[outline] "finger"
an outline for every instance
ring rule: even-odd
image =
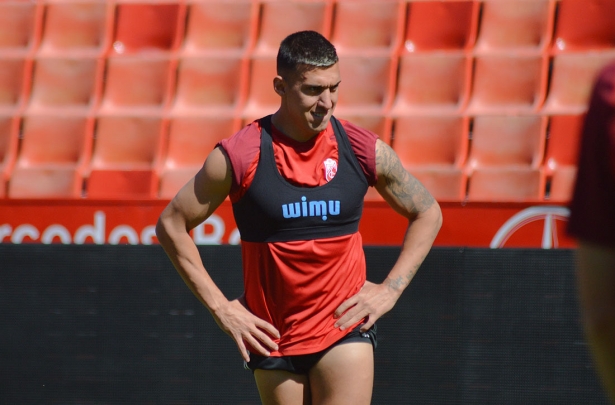
[[[355,305],[356,305],[357,301],[356,296],[353,296],[345,301],[335,310],[334,314],[334,318],[339,318],[350,308]]]
[[[248,334],[248,335],[244,337],[244,341],[250,345],[257,353],[263,356],[270,356],[270,352],[264,348],[261,344],[255,337],[250,334]]]
[[[276,338],[280,338],[280,334],[279,332],[274,326],[267,322],[259,318],[256,318],[255,325],[260,329],[266,331],[269,335],[274,337]]]
[[[246,362],[249,362],[250,360],[249,353],[242,339],[236,339],[236,343],[240,352],[241,355]]]
[[[335,323],[335,327],[339,327],[340,330],[344,330],[351,326],[368,315],[368,313],[361,311],[355,307],[353,307],[348,311]]]
[[[253,333],[255,337],[269,348],[273,350],[278,350],[278,346],[270,337],[270,336],[263,332],[259,330]]]
[[[372,320],[372,315],[368,316],[366,322],[361,326],[360,331],[361,332],[366,332],[374,325],[375,321],[375,319]]]

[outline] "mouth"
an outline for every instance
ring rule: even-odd
[[[317,119],[323,119],[328,115],[328,111],[323,111],[325,112],[320,111],[318,112],[312,112],[313,117],[315,117]]]

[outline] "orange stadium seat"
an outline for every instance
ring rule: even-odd
[[[545,156],[545,170],[551,181],[548,197],[550,201],[557,202],[568,202],[571,196],[575,178],[579,146],[583,122],[585,114],[578,114],[576,115],[558,115],[549,117],[549,127],[546,151]]]
[[[155,176],[155,162],[159,155],[162,120],[159,116],[112,115],[98,116],[89,176],[86,189],[89,198],[148,198],[155,197],[157,184],[157,180]]]
[[[10,172],[12,168],[17,150],[18,136],[18,122],[17,118],[10,114],[4,115],[0,115],[0,198],[6,198],[6,188]]]
[[[163,107],[166,99],[171,70],[169,58],[161,55],[152,55],[150,56],[115,56],[107,58],[107,67],[103,97],[103,108],[113,110],[118,108],[151,107]]]
[[[337,110],[340,115],[344,114],[348,115],[369,114],[367,115],[383,114],[391,101],[393,94],[392,90],[396,65],[395,60],[387,56],[365,55],[347,55],[339,61],[342,80],[340,87]]]
[[[109,3],[89,0],[74,3],[66,2],[50,2],[45,5],[45,13],[41,43],[38,53],[76,53],[94,55],[102,53],[107,45],[108,18],[110,8]]]
[[[405,10],[405,2],[372,0],[359,2],[351,1],[336,1],[335,6],[332,35],[331,39],[339,53],[361,53],[377,51],[391,52],[399,46],[400,39],[403,34],[403,17]]]
[[[544,197],[545,180],[544,173],[538,168],[526,168],[515,166],[509,167],[502,166],[498,167],[486,167],[474,170],[468,180],[469,182],[467,200],[473,202],[528,202],[541,201]]]
[[[249,121],[274,112],[279,108],[280,102],[280,96],[274,91],[273,80],[276,74],[276,60],[275,56],[256,56],[250,60],[249,80],[245,107],[243,111],[243,118]]]
[[[96,91],[96,80],[99,73],[99,59],[87,57],[74,58],[58,57],[40,57],[35,60],[32,79],[30,102],[30,108],[69,107],[92,107]]]
[[[30,49],[36,40],[36,33],[37,7],[35,2],[17,1],[2,1],[0,4],[0,53],[7,51],[25,51]]]
[[[116,13],[115,36],[113,42],[113,50],[118,54],[148,51],[169,51],[178,45],[179,37],[178,27],[179,23],[179,2],[174,3],[118,3]]]
[[[377,134],[379,138],[386,143],[390,143],[391,129],[391,119],[385,115],[379,114],[367,115],[369,114],[358,114],[354,115],[350,114],[346,115],[337,114],[337,109],[334,114],[336,118],[347,120],[356,125]]]
[[[610,61],[615,60],[615,49],[603,52],[562,53],[553,56],[551,80],[548,93],[543,110],[550,114],[579,114],[586,110],[593,83],[598,72],[603,67]]]
[[[87,152],[91,143],[88,120],[87,116],[63,116],[55,114],[52,115],[29,115],[23,118],[23,137],[17,160],[11,174],[7,195],[11,198],[44,198],[67,197],[81,197],[82,193],[84,156]]]
[[[404,167],[420,180],[437,200],[460,201],[465,198],[465,176],[462,169],[466,157],[468,146],[468,118],[457,115],[421,115],[419,116],[404,116],[395,118],[392,146],[400,158]]]
[[[219,109],[225,110],[234,109],[240,104],[242,95],[242,86],[245,79],[244,75],[246,68],[243,58],[236,56],[227,56],[221,55],[185,57],[179,60],[177,78],[178,78],[175,95],[174,110],[186,110],[198,108]]]
[[[476,56],[474,64],[473,84],[468,108],[471,113],[505,112],[512,113],[537,111],[542,105],[546,91],[547,71],[547,59],[539,54],[532,55],[491,54]]]
[[[554,35],[553,48],[554,52],[563,52],[593,49],[605,49],[615,47],[615,24],[613,24],[613,16],[615,16],[615,3],[611,0],[566,0],[557,2],[558,6],[557,22]]]
[[[482,4],[480,25],[477,36],[475,50],[479,52],[507,51],[516,50],[543,51],[550,44],[554,18],[555,2],[551,0],[540,0],[526,1],[520,4],[518,0],[501,0],[497,1],[484,1]]]
[[[218,52],[225,51],[237,51],[244,52],[250,48],[258,19],[258,3],[250,0],[234,1],[215,0],[203,2],[199,0],[189,0],[187,4],[187,20],[182,50],[188,53],[214,51]]]
[[[471,60],[462,52],[453,52],[439,53],[408,53],[400,56],[396,95],[392,110],[392,115],[402,115],[414,112],[420,112],[435,111],[440,113],[461,111],[467,102],[471,67]]]
[[[214,148],[217,142],[232,135],[237,130],[237,121],[232,117],[228,118],[220,117],[208,117],[201,115],[190,117],[173,117],[169,124],[168,138],[164,155],[159,172],[160,182],[158,192],[158,197],[168,199],[172,198],[186,182],[194,176],[203,164],[207,156]]]
[[[260,54],[276,55],[281,41],[288,35],[296,31],[309,30],[317,31],[327,36],[330,28],[331,18],[330,2],[323,0],[296,2],[290,2],[270,1],[266,0],[261,2],[261,11],[260,28],[254,51]]]
[[[479,2],[471,1],[410,1],[408,5],[404,47],[408,52],[438,50],[468,49],[475,44],[479,6]]]
[[[0,107],[5,108],[14,108],[19,106],[24,100],[24,89],[30,66],[24,57],[14,57],[2,56],[0,59]]]
[[[485,166],[494,166],[513,165],[531,167],[535,168],[541,166],[545,147],[546,117],[539,115],[486,115],[474,117],[472,129],[471,148],[468,160],[468,167],[469,171]]]
[[[470,153],[466,165],[466,172],[469,178],[468,201],[535,201],[543,199],[546,179],[541,165],[545,142],[546,118],[540,115],[502,115],[498,116],[478,116],[474,118]]]

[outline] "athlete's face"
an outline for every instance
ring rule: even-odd
[[[292,122],[295,131],[303,137],[310,137],[322,131],[326,128],[335,108],[338,98],[338,88],[341,80],[339,66],[337,63],[329,67],[312,69],[291,80],[284,81],[284,90],[282,96],[282,107]]]

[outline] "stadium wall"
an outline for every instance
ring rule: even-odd
[[[244,370],[238,351],[186,287],[159,246],[95,245],[22,245],[0,244],[0,349],[2,377],[0,404],[259,404],[258,396],[250,371]],[[526,404],[608,404],[596,378],[583,337],[575,291],[572,250],[449,248],[434,248],[412,283],[395,308],[378,322],[379,345],[376,352],[376,375],[373,404]],[[242,293],[240,247],[232,245],[198,247],[215,281],[230,298]],[[365,247],[370,281],[381,281],[394,262],[399,249],[388,247]]]

